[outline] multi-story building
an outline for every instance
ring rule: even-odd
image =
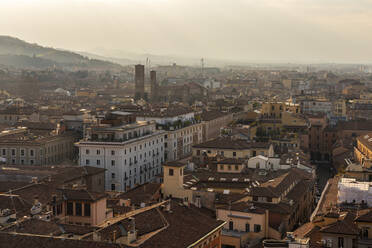
[[[202,123],[195,123],[177,129],[171,130],[167,130],[167,134],[165,135],[166,141],[165,146],[166,152],[165,157],[167,161],[172,161],[177,160],[183,158],[192,154],[192,146],[201,142],[202,136]]]
[[[354,149],[354,154],[357,161],[366,168],[371,168],[372,164],[372,133],[370,133],[357,137],[357,145]]]
[[[197,160],[201,161],[205,155],[212,156],[217,154],[222,156],[226,158],[240,158],[245,159],[259,155],[262,155],[272,157],[274,156],[274,150],[273,146],[269,143],[263,142],[251,142],[244,140],[235,140],[227,137],[225,138],[219,138],[212,140],[193,146],[193,157]]]
[[[8,130],[5,130],[0,133],[0,157],[2,162],[6,164],[19,165],[40,165],[57,164],[66,160],[72,160],[74,156],[74,148],[75,136],[68,133],[64,133],[60,134],[56,132],[49,133],[47,130],[43,132],[39,130],[34,132],[25,127],[21,127]]]
[[[162,110],[149,112],[142,112],[137,115],[137,120],[148,121],[155,121],[157,125],[157,130],[164,130],[165,132],[164,138],[165,156],[165,161],[174,161],[188,156],[192,154],[192,146],[202,142],[202,131],[203,133],[202,123],[196,120],[193,112],[187,109],[172,108]]]
[[[303,113],[323,113],[328,114],[332,113],[333,107],[332,102],[328,100],[324,99],[317,99],[311,100],[313,99],[309,100],[303,100],[300,105],[301,105],[302,114]]]
[[[201,114],[201,117],[203,129],[203,142],[219,137],[222,128],[226,126],[231,122],[233,121],[233,117],[232,113],[224,113],[217,111],[206,111]]]
[[[222,231],[222,244],[226,247],[235,247],[239,248],[252,243],[258,243],[263,238],[276,238],[280,239],[281,235],[275,230],[269,226],[269,211],[264,209],[256,208],[253,204],[246,202],[238,202],[230,205],[221,206],[216,209],[216,215],[217,219],[222,220],[226,222]]]
[[[165,132],[160,130],[156,130],[156,125],[154,122],[139,121],[117,126],[108,127],[104,126],[92,127],[87,129],[87,136],[82,140],[76,144],[79,149],[79,165],[88,165],[106,169],[105,185],[107,190],[113,190],[124,191],[138,185],[151,181],[157,174],[161,173],[162,169],[161,165],[164,161],[164,138]]]
[[[282,117],[282,113],[286,111],[288,111],[294,113],[299,113],[301,112],[300,105],[298,104],[283,102],[267,102],[262,104],[261,117],[262,118],[266,118],[281,119]]]
[[[56,217],[61,219],[62,223],[90,226],[97,226],[101,224],[108,219],[113,217],[113,212],[108,210],[106,205],[107,199],[107,195],[104,193],[90,192],[86,190],[60,189],[61,198],[52,203],[54,212],[53,212]]]
[[[16,123],[21,120],[25,120],[26,119],[30,121],[39,121],[39,113],[35,109],[27,107],[17,108],[15,108],[11,107],[13,108],[8,108],[0,111],[0,124],[8,124],[12,125]]]

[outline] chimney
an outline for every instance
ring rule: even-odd
[[[31,182],[36,184],[37,182],[38,184],[38,178],[36,177],[32,177]]]
[[[113,233],[113,242],[116,243],[116,230],[114,230]]]
[[[164,209],[168,212],[171,212],[171,202],[169,199],[166,203],[166,207],[165,205],[166,209]]]
[[[39,200],[38,202],[38,195],[35,195],[34,198],[34,205],[38,204]]]
[[[128,231],[127,242],[129,244],[135,241],[136,241],[137,237],[137,233],[135,223],[135,218],[133,217],[131,217],[129,218],[130,222],[130,230]]]

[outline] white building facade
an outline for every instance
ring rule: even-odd
[[[154,180],[155,176],[162,173],[162,164],[164,161],[164,138],[165,132],[156,130],[156,123],[140,122],[119,127],[104,128],[95,133],[95,137],[87,137],[87,140],[82,140],[76,144],[79,149],[79,164],[83,166],[87,165],[106,169],[105,178],[105,186],[106,190],[119,191],[125,191],[141,184]],[[111,133],[113,138],[108,138]]]
[[[372,182],[360,182],[358,181],[354,178],[341,178],[338,184],[338,190],[337,203],[341,204],[342,203],[356,203],[360,204],[362,203],[367,204],[370,208],[372,205]]]
[[[164,142],[165,152],[165,161],[172,161],[184,158],[192,154],[192,147],[193,145],[201,143],[203,138],[203,130],[202,123],[195,120],[194,112],[188,112],[180,114],[174,115],[167,115],[162,112],[158,114],[154,113],[150,116],[137,116],[137,120],[148,121],[155,121],[157,124],[157,129],[165,132],[165,138]]]

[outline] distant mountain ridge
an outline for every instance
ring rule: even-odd
[[[112,62],[96,59],[90,59],[77,53],[48,47],[44,47],[37,44],[32,44],[10,36],[0,36],[0,65],[10,66],[18,68],[32,68],[41,69],[55,66],[67,69],[77,70],[81,69],[102,70],[118,70],[122,69],[121,65]]]

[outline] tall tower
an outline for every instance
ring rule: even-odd
[[[145,75],[145,69],[144,65],[138,64],[136,65],[135,66],[135,99],[137,100],[143,98],[144,98],[145,87],[144,83]]]
[[[154,102],[156,102],[158,97],[158,88],[156,76],[156,71],[152,70],[150,72],[151,89],[151,100]]]

